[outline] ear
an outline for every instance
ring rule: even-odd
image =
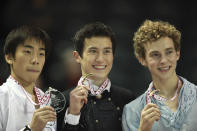
[[[6,62],[11,65],[13,64],[14,59],[12,55],[10,54],[6,54],[5,57]]]
[[[147,64],[146,61],[144,58],[140,57],[137,58],[141,65],[145,66],[146,68]]]
[[[81,57],[77,51],[73,51],[73,55],[75,59],[75,60],[77,63],[81,63]]]
[[[177,62],[179,60],[180,56],[180,51],[176,51],[177,58]]]

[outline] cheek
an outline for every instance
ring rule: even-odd
[[[25,69],[26,64],[27,66],[28,60],[24,58],[16,57],[15,60],[15,65],[14,63],[15,68],[18,68],[16,70],[20,69],[18,70]]]
[[[112,65],[113,63],[113,57],[111,57],[107,58],[107,60],[108,64]]]
[[[172,60],[173,65],[176,66],[177,64],[177,60],[176,58],[173,62]]]
[[[41,62],[42,68],[44,66],[45,62],[45,58],[41,60]]]
[[[83,69],[90,68],[93,62],[89,59],[83,59],[80,63]]]
[[[84,65],[89,66],[94,63],[95,60],[94,57],[87,57],[89,58],[84,58],[82,62],[83,62]]]
[[[27,63],[28,61],[28,59],[24,57],[19,57],[21,56],[15,58],[16,62],[20,63],[22,66],[22,63]]]
[[[148,64],[149,69],[151,70],[157,67],[157,62],[153,61],[150,61]]]

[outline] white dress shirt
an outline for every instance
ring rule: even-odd
[[[0,87],[0,131],[18,131],[25,127],[25,125],[27,125],[31,123],[33,114],[35,110],[35,106],[28,100],[26,95],[28,95],[31,99],[32,97],[28,92],[24,92],[25,90],[10,76],[5,83],[1,86]],[[56,129],[56,122],[54,122],[51,126],[51,123],[48,123],[43,131],[55,131]],[[45,94],[39,89],[41,96],[42,96]]]

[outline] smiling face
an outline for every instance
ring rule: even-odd
[[[83,50],[82,57],[76,51],[73,53],[75,57],[77,62],[81,64],[82,75],[85,75],[89,73],[92,73],[93,75],[91,78],[91,79],[96,80],[104,80],[107,78],[110,71],[112,67],[113,61],[112,43],[110,38],[108,37],[92,37],[90,38],[85,38],[84,42],[84,46]]]
[[[16,47],[16,52],[14,57],[11,55],[6,55],[5,57],[8,64],[10,64],[11,70],[11,74],[20,84],[24,85],[34,83],[38,78],[43,68],[45,61],[45,48],[44,44],[40,41],[39,41],[32,39],[28,39],[23,43],[25,44],[19,44],[17,48]]]
[[[174,45],[173,40],[168,37],[161,37],[161,38],[153,42],[145,44],[145,59],[141,58],[138,60],[140,61],[142,65],[147,66],[151,74],[153,80],[158,78],[163,80],[164,79],[168,79],[176,75],[176,68],[177,62],[180,56],[180,51],[176,51]]]

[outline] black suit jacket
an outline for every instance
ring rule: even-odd
[[[122,125],[121,121],[122,113],[124,105],[135,99],[136,97],[130,90],[123,88],[115,86],[111,86],[110,91],[111,92],[105,91],[102,94],[102,98],[99,99],[93,96],[88,96],[88,103],[84,105],[82,109],[81,108],[81,113],[80,120],[78,125],[75,125],[65,124],[64,121],[65,112],[69,105],[69,94],[72,89],[67,90],[63,92],[67,100],[66,108],[61,112],[58,114],[58,118],[57,122],[58,126],[57,131],[122,131]]]

